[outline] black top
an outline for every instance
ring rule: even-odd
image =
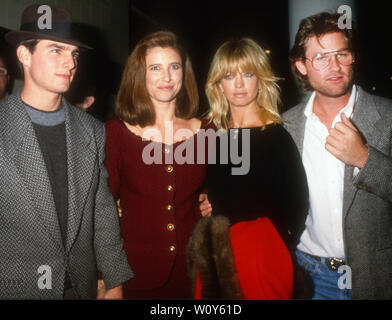
[[[64,247],[66,246],[67,223],[68,213],[68,185],[67,162],[66,141],[65,122],[55,126],[45,126],[34,123],[33,124],[35,131],[47,169],[56,209],[58,214],[59,221]]]
[[[58,216],[59,223],[64,249],[66,246],[68,211],[68,185],[67,162],[66,141],[65,122],[54,126],[45,126],[33,123],[34,128],[47,169],[56,209]],[[68,269],[66,270],[64,282],[64,291],[72,287]]]
[[[269,217],[282,238],[290,249],[294,249],[305,227],[305,222],[308,209],[308,191],[305,173],[300,156],[294,142],[289,134],[281,125],[272,124],[266,126],[263,131],[260,127],[245,129],[231,129],[224,134],[227,138],[229,147],[225,148],[224,138],[217,139],[216,148],[216,154],[217,164],[210,164],[207,171],[208,185],[208,196],[213,209],[213,214],[221,214],[227,216],[232,224],[242,221],[253,220],[259,217]],[[242,163],[235,165],[236,159],[230,156],[230,150],[237,151],[232,147],[238,145],[239,157],[245,158],[245,154],[241,156],[242,144],[248,133],[250,137],[250,143],[249,172],[244,175],[232,175],[232,168],[244,166],[244,158]],[[220,164],[222,158],[220,152],[228,152],[228,164]]]
[[[25,104],[25,107],[32,121],[33,127],[35,131],[47,170],[58,218],[60,230],[64,248],[66,248],[68,212],[68,182],[67,159],[66,139],[65,116],[64,108],[61,106],[58,110],[51,112],[47,112],[36,109],[29,105]],[[72,286],[68,270],[65,271],[64,290],[68,290]]]
[[[66,141],[65,118],[65,112],[62,104],[56,111],[45,111],[39,110],[25,103],[24,103],[26,110],[32,121],[33,125],[40,147],[47,169],[56,209],[64,247],[66,246],[67,220],[68,216],[68,186],[67,163]]]

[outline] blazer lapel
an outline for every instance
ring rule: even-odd
[[[377,146],[381,132],[381,128],[378,127],[378,123],[381,118],[376,108],[374,97],[364,91],[357,85],[358,93],[358,98],[354,106],[354,111],[352,121],[358,129],[365,140],[365,142],[373,146]],[[353,183],[353,179],[354,167],[346,165],[344,175],[344,181],[343,214],[345,218],[355,197],[357,190]]]
[[[304,110],[306,106],[306,102],[301,104],[300,104],[295,113],[287,122],[286,126],[296,144],[302,158],[303,148],[303,144],[305,129],[306,118],[304,114]]]
[[[58,219],[46,166],[42,154],[32,123],[18,94],[8,96],[7,101],[3,106],[0,126],[2,127],[3,143],[5,151],[11,161],[15,164],[18,174],[15,179],[21,179],[21,193],[25,194],[34,209],[33,211],[43,223],[46,229],[52,238],[59,246],[63,250],[61,235]]]
[[[73,110],[74,107],[69,104],[63,99],[66,110],[66,133],[67,153],[68,175],[68,218],[67,241],[66,251],[69,251],[78,233],[85,203],[89,192],[95,164],[94,163],[96,158],[90,155],[95,152],[91,150],[92,147],[90,134],[91,129],[84,127],[82,122],[77,113],[78,110]]]

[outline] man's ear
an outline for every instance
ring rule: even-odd
[[[305,76],[306,74],[307,76],[307,70],[304,62],[300,60],[296,60],[295,64],[297,69],[301,74]]]
[[[24,66],[25,66],[29,67],[31,63],[31,53],[28,49],[28,48],[22,45],[19,45],[17,49],[17,57],[20,63]]]

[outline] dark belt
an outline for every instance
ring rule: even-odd
[[[320,257],[312,255],[305,253],[314,259],[317,260],[318,263],[325,264],[329,269],[333,271],[337,271],[339,267],[346,264],[345,260],[339,258],[333,257],[323,258],[325,257]]]

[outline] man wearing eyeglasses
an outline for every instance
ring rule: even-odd
[[[392,298],[392,129],[392,102],[386,99],[370,95],[355,83],[355,62],[358,56],[354,30],[338,28],[339,14],[321,13],[301,20],[291,53],[292,67],[305,90],[313,92],[307,102],[298,105],[285,113],[286,127],[294,139],[301,154],[307,177],[310,194],[310,208],[306,222],[306,228],[302,235],[296,252],[299,264],[309,273],[313,288],[313,299],[381,299]]]
[[[7,92],[9,81],[9,76],[5,59],[0,54],[0,100],[4,98]]]

